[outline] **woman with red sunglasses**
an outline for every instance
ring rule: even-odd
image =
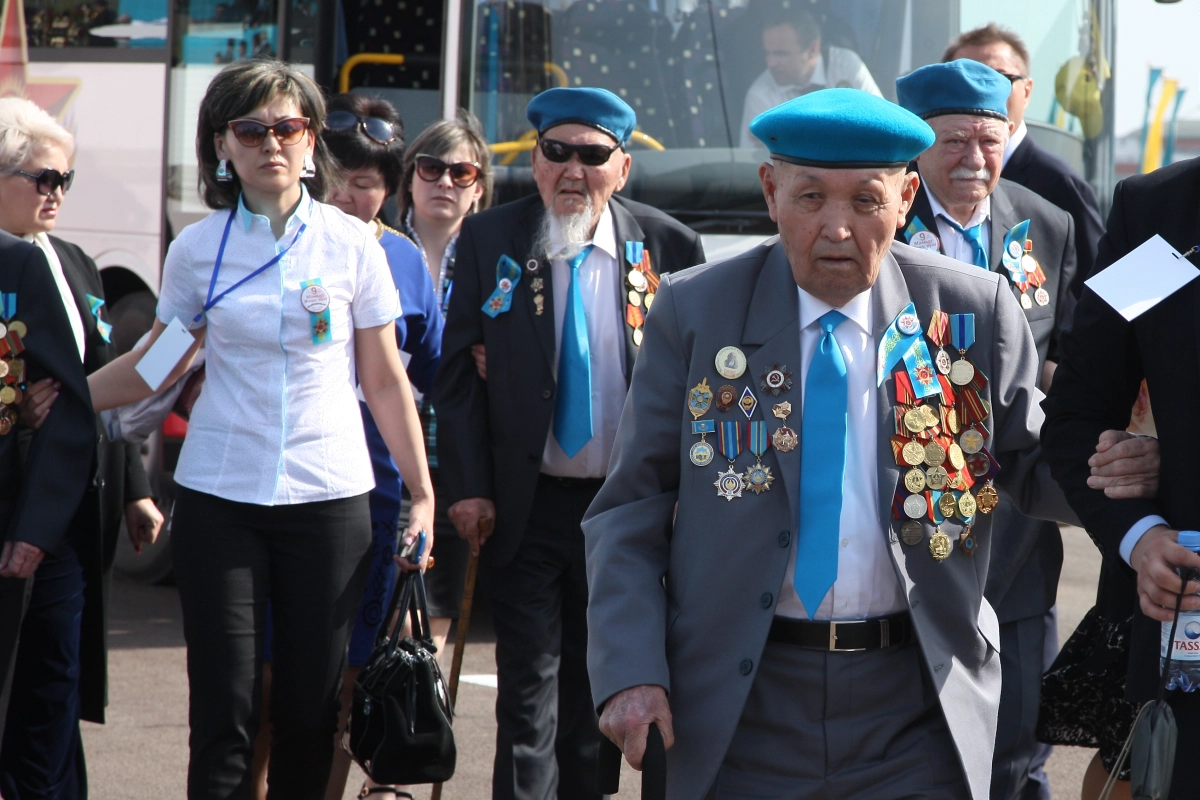
[[[268,600],[274,627],[269,796],[321,800],[328,782],[347,642],[367,577],[371,544],[370,490],[375,483],[356,392],[357,385],[414,500],[404,542],[433,538],[433,499],[415,402],[396,347],[394,323],[402,308],[383,249],[365,224],[322,202],[335,167],[320,136],[326,104],[313,81],[282,63],[257,59],[227,66],[212,81],[200,106],[197,148],[202,195],[215,213],[181,231],[166,257],[156,320],[148,343],[92,376],[90,387],[98,409],[139,401],[182,375],[202,341],[206,348],[206,383],[193,409],[174,479],[181,487],[173,512],[172,549],[187,642],[190,689],[189,800],[249,796]]]

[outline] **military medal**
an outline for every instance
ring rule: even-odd
[[[786,367],[775,363],[770,370],[763,374],[760,383],[760,388],[763,392],[778,397],[782,392],[789,391],[792,387],[791,372],[787,371]]]
[[[916,406],[905,412],[903,420],[905,428],[913,434],[920,433],[926,429],[927,423],[924,407],[920,406]]]
[[[799,437],[794,431],[785,425],[780,427],[772,433],[772,445],[778,452],[789,452],[795,449],[799,442]]]
[[[941,311],[934,311],[927,332],[929,338],[939,349],[934,359],[935,365],[939,373],[943,375],[949,375],[951,368],[951,359],[944,347],[948,330],[949,320],[948,315]]]
[[[934,466],[924,472],[925,481],[931,489],[939,491],[945,489],[949,481],[949,476],[947,470],[941,466]]]
[[[957,510],[957,502],[953,492],[944,492],[938,500],[938,507],[943,516],[948,519],[954,517]]]
[[[960,445],[956,442],[952,442],[947,451],[947,458],[951,465],[956,471],[962,469],[965,464],[965,458],[964,453]]]
[[[649,291],[644,298],[644,303],[647,310],[649,310],[651,307],[655,298],[655,293]]]
[[[1020,304],[1024,310],[1031,310],[1033,306],[1033,302],[1027,293],[1022,293],[1020,297]]]
[[[975,368],[966,358],[966,351],[973,345],[975,338],[975,321],[974,314],[955,314],[950,316],[950,323],[953,347],[959,351],[960,359],[952,364],[949,376],[952,383],[958,386],[965,386],[970,384],[975,375]]]
[[[535,294],[533,297],[535,308],[535,315],[540,316],[544,313],[544,296],[541,294]]]
[[[716,395],[717,410],[721,412],[726,412],[730,410],[737,400],[737,394],[736,389],[733,385],[726,384],[718,388]]]
[[[639,270],[633,269],[627,275],[627,281],[632,289],[638,292],[645,292],[647,288],[647,280],[645,275]]]
[[[977,510],[977,505],[975,500],[969,491],[964,491],[958,499],[958,510],[963,519],[969,519],[974,516]]]
[[[965,554],[970,556],[974,555],[978,545],[977,539],[975,538],[971,525],[968,525],[961,533],[959,539],[959,544],[960,548]]]
[[[924,537],[924,532],[922,523],[914,519],[906,522],[902,525],[900,535],[903,542],[908,545],[912,546],[920,543]]]
[[[976,495],[976,504],[980,513],[985,515],[991,513],[999,503],[998,493],[989,481],[986,485],[979,489]]]
[[[627,298],[629,305],[639,309],[642,304],[642,296],[635,290],[630,290],[628,293]]]
[[[946,460],[946,450],[936,441],[932,439],[924,446],[923,453],[923,462],[930,467],[940,467]]]
[[[715,454],[714,448],[706,440],[706,434],[715,433],[716,425],[715,420],[693,420],[691,424],[691,433],[701,435],[701,440],[692,445],[689,451],[689,458],[696,467],[704,467],[711,463]]]
[[[921,494],[913,494],[904,500],[903,505],[904,514],[914,520],[918,520],[924,516],[928,510],[928,504],[926,498]]]
[[[924,461],[925,455],[925,450],[921,443],[915,440],[911,440],[902,448],[902,457],[906,464],[913,466],[921,465]]]
[[[734,463],[741,451],[742,446],[740,421],[734,420],[721,422],[718,431],[718,446],[721,453],[730,462],[727,470],[719,473],[713,485],[717,488],[717,495],[729,501],[741,497],[746,486],[742,474],[734,469]]]
[[[748,468],[744,476],[746,487],[757,495],[771,488],[771,484],[774,478],[769,468],[761,464],[761,457],[770,446],[770,441],[766,435],[766,421],[753,421],[749,423],[747,432],[748,448],[756,458],[756,463]]]
[[[719,351],[715,359],[715,366],[718,373],[723,377],[730,380],[734,380],[740,377],[745,371],[747,362],[744,353],[738,348],[731,346],[726,346]]]
[[[792,411],[792,407],[790,402],[784,401],[773,406],[772,411],[773,415],[782,420],[786,420]]]
[[[976,429],[973,427],[962,433],[959,439],[959,444],[963,453],[970,455],[979,453],[982,449],[984,445],[984,436]]]
[[[707,378],[704,378],[700,383],[690,389],[688,399],[688,410],[696,420],[709,411],[713,398],[713,394],[707,382]]]
[[[752,416],[758,401],[747,385],[743,390],[739,404],[741,409],[749,421]]]
[[[948,536],[938,526],[930,540],[929,546],[930,552],[936,562],[942,562],[950,555],[951,549],[951,543]]]
[[[926,486],[926,476],[924,472],[916,467],[908,471],[904,477],[904,484],[906,489],[911,493],[915,495],[923,491]]]
[[[8,325],[8,332],[15,335],[21,339],[25,338],[28,334],[27,328],[24,323],[18,320],[11,320]]]
[[[982,451],[967,456],[967,467],[973,477],[983,477],[987,476],[991,468],[991,461],[986,452]]]

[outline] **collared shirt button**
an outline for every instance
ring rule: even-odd
[[[764,592],[760,598],[760,606],[764,609],[768,609],[772,606],[773,600],[773,595],[769,592]]]
[[[842,548],[848,547],[849,543],[849,539],[847,538],[843,538],[840,543]]]
[[[544,389],[541,394],[543,399],[550,399],[552,395],[552,391],[549,389]]]
[[[777,539],[779,547],[784,548],[788,547],[790,544],[790,531],[784,530],[779,532]]]
[[[748,676],[753,670],[753,662],[749,659],[743,659],[739,665],[739,671],[741,675]]]

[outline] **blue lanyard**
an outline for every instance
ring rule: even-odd
[[[223,298],[280,261],[291,249],[306,229],[307,225],[302,224],[293,239],[286,248],[260,267],[225,290],[214,298],[213,296],[231,227],[236,213],[236,209],[232,209],[224,229],[216,260],[210,281],[206,302],[201,312],[193,318],[193,322],[200,322],[206,312],[216,305]]]

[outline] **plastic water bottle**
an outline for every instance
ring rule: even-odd
[[[1171,659],[1170,672],[1167,685],[1168,690],[1180,689],[1185,692],[1191,692],[1200,688],[1200,610],[1180,610]],[[1200,531],[1179,531],[1178,543],[1196,553],[1200,553]],[[1172,621],[1162,622],[1160,661],[1160,672],[1165,664],[1172,625]]]

